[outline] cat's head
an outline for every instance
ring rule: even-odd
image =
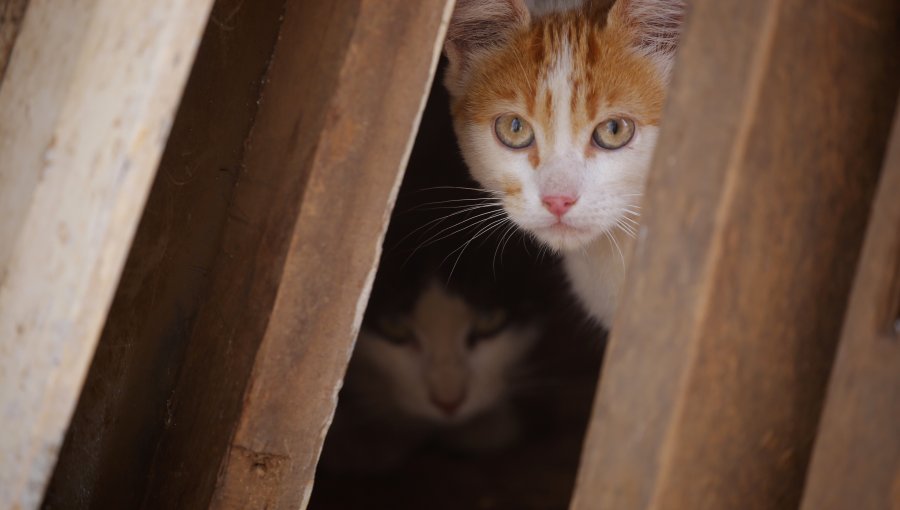
[[[610,8],[605,0],[588,1],[575,9],[533,17],[523,0],[459,0],[449,28],[445,49],[449,62],[444,82],[451,94],[451,111],[459,143],[473,177],[500,199],[510,219],[551,247],[562,250],[576,249],[634,220],[654,146],[684,9],[683,0],[619,0]]]
[[[447,424],[461,423],[496,406],[508,396],[511,373],[533,345],[537,335],[535,325],[514,316],[514,311],[500,306],[481,306],[451,292],[441,283],[433,279],[415,300],[410,310],[394,311],[379,310],[368,314],[355,350],[355,367],[363,369],[368,375],[356,384],[367,386],[361,391],[378,392],[378,400],[389,400],[393,406],[412,417]]]

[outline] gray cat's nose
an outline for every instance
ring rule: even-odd
[[[463,402],[465,397],[465,393],[459,393],[458,395],[450,396],[443,395],[441,396],[431,393],[430,395],[430,399],[432,403],[448,416],[452,416],[456,413]]]

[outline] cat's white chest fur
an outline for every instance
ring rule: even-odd
[[[626,273],[626,258],[630,245],[626,236],[617,235],[615,243],[609,238],[604,236],[587,245],[583,250],[574,250],[564,255],[564,265],[573,290],[591,316],[610,328],[614,316]]]

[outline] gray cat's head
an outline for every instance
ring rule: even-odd
[[[424,289],[410,310],[404,313],[382,314],[368,319],[359,337],[354,362],[359,375],[354,382],[356,389],[412,417],[447,424],[461,423],[491,409],[506,399],[509,393],[510,375],[534,343],[538,332],[536,326],[512,317],[509,311],[502,308],[482,308],[449,291],[434,279]]]

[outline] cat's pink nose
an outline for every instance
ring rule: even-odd
[[[459,409],[464,399],[464,395],[460,395],[457,397],[447,398],[449,397],[439,397],[431,393],[430,399],[433,404],[444,412],[448,416],[453,416]]]
[[[542,203],[546,209],[557,217],[561,217],[566,214],[571,207],[574,206],[578,199],[577,197],[567,196],[542,196]]]

